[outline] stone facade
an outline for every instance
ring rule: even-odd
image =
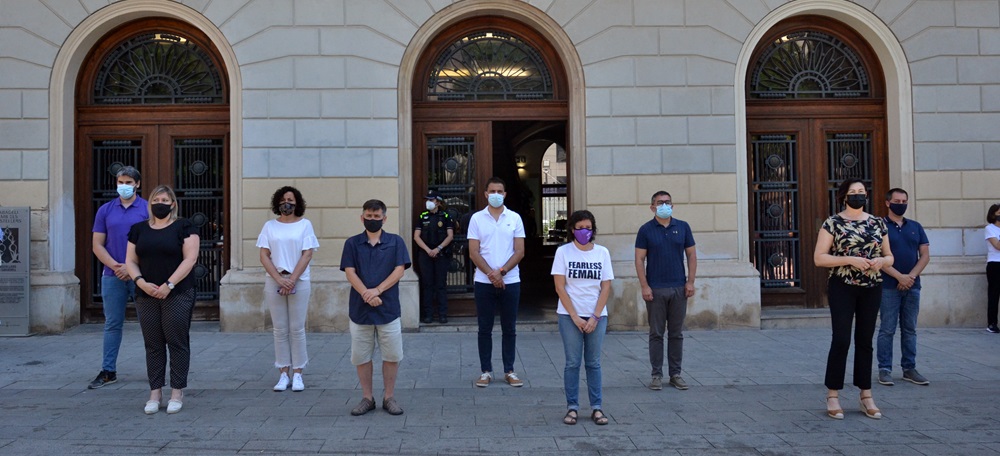
[[[562,55],[570,81],[571,194],[577,206],[593,211],[602,226],[601,242],[611,248],[616,267],[611,323],[615,329],[642,329],[645,317],[631,260],[635,230],[649,217],[648,196],[661,188],[672,192],[678,216],[694,227],[700,261],[698,291],[688,310],[690,328],[759,328],[761,312],[758,278],[749,256],[745,91],[749,55],[764,32],[779,20],[802,13],[829,16],[857,29],[879,55],[886,75],[890,184],[911,190],[911,215],[927,227],[933,259],[925,273],[922,326],[981,326],[985,317],[982,224],[1000,189],[1000,0],[857,0],[737,1],[709,0],[431,0],[139,0],[84,2],[28,0],[4,3],[0,17],[0,205],[32,207],[33,330],[58,332],[79,322],[79,291],[74,270],[74,232],[90,226],[74,226],[73,109],[75,82],[87,53],[108,30],[139,17],[170,17],[190,23],[208,35],[223,56],[231,87],[232,267],[222,282],[222,329],[229,331],[266,330],[267,312],[259,306],[261,271],[254,246],[272,189],[289,183],[303,190],[322,246],[314,258],[314,298],[309,323],[311,331],[344,331],[347,283],[338,267],[343,239],[360,230],[360,202],[376,196],[389,205],[389,230],[410,238],[412,219],[400,209],[411,207],[412,152],[409,95],[414,60],[428,40],[456,20],[482,14],[509,16],[541,31]],[[417,328],[416,276],[409,272],[403,283],[405,327]]]

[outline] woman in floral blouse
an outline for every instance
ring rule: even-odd
[[[850,348],[852,323],[855,328],[855,346],[853,382],[860,390],[860,408],[869,418],[880,419],[882,415],[873,400],[871,390],[873,337],[881,300],[882,281],[881,268],[894,264],[884,220],[864,211],[867,200],[867,190],[860,180],[848,179],[841,184],[837,193],[837,205],[844,210],[826,219],[819,232],[813,260],[817,266],[829,268],[828,297],[832,326],[832,340],[827,362],[825,384],[829,390],[827,397],[827,415],[835,419],[843,419],[844,415],[839,400],[839,390],[843,389],[848,352]]]

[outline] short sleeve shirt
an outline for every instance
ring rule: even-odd
[[[526,238],[524,226],[520,215],[504,206],[504,210],[498,219],[494,219],[487,208],[477,212],[471,217],[466,238],[480,240],[480,254],[490,267],[495,268],[501,267],[514,253],[514,238]],[[504,284],[519,283],[519,267],[517,265],[504,275]],[[481,283],[490,283],[486,273],[476,268],[474,281]]]
[[[865,220],[857,221],[847,220],[838,214],[828,217],[821,227],[833,236],[833,241],[830,254],[836,256],[853,256],[871,259],[882,256],[882,242],[887,233],[887,228],[883,218],[871,216]],[[871,288],[879,285],[883,280],[881,271],[869,269],[865,272],[851,266],[846,265],[831,268],[829,276],[839,278],[846,284]]]
[[[140,273],[146,281],[159,286],[167,282],[170,277],[183,261],[183,244],[189,236],[198,234],[198,227],[194,226],[189,219],[178,219],[166,227],[155,229],[146,222],[139,222],[131,227],[128,237],[128,242],[134,244]],[[186,277],[177,283],[172,293],[184,291],[195,286],[193,274],[189,273]],[[145,294],[141,288],[137,287],[137,292]]]
[[[275,219],[270,220],[265,223],[255,245],[260,248],[267,248],[270,252],[271,261],[279,271],[293,271],[302,256],[302,251],[318,249],[319,245],[311,223],[308,219],[303,218],[293,223],[283,223]],[[310,280],[310,269],[307,265],[299,280]]]
[[[119,263],[125,263],[129,231],[134,224],[148,219],[148,202],[137,195],[133,202],[127,207],[123,206],[120,198],[116,198],[104,204],[99,208],[95,217],[93,233],[104,233],[106,237],[104,246],[113,259]],[[110,268],[104,266],[103,275],[110,276],[115,274]]]
[[[640,228],[636,238],[635,248],[646,250],[646,272],[647,282],[652,289],[683,287],[686,282],[686,276],[684,263],[686,256],[685,250],[695,245],[692,231],[688,223],[675,218],[670,218],[670,223],[666,226],[661,225],[655,217]]]
[[[919,248],[923,245],[929,245],[929,241],[921,224],[913,220],[903,218],[903,225],[898,225],[888,217],[884,219],[886,225],[891,248],[894,259],[893,268],[904,274],[909,273],[916,265],[919,259]],[[889,274],[882,274],[884,287],[895,289],[898,285],[898,281]],[[920,289],[920,278],[918,275],[912,289]]]
[[[1000,239],[1000,228],[995,224],[989,224],[985,226],[985,236],[987,252],[987,262],[1000,262],[1000,250],[996,249],[989,241],[989,239],[994,238]]]
[[[424,211],[419,215],[415,224],[416,229],[420,230],[420,237],[428,247],[434,248],[441,244],[447,236],[447,230],[451,229],[454,230],[454,223],[449,214],[441,209],[436,212]],[[449,250],[446,254],[451,252],[449,247],[444,250]]]
[[[350,238],[345,242],[339,270],[343,271],[353,267],[366,288],[374,288],[387,278],[397,266],[410,267],[411,263],[404,241],[400,236],[382,231],[380,239],[374,246],[369,243],[367,234],[363,232]],[[401,316],[400,296],[398,283],[381,293],[382,305],[373,307],[365,303],[361,295],[352,287],[349,294],[349,316],[352,322],[361,325],[381,325],[389,323]]]
[[[610,253],[607,248],[595,244],[591,250],[580,250],[575,243],[571,242],[559,247],[556,251],[552,267],[551,274],[565,276],[566,280],[565,289],[578,316],[589,317],[593,315],[600,295],[602,282],[614,279]],[[557,314],[570,315],[561,299],[558,301]],[[602,311],[601,316],[607,316],[607,306]]]

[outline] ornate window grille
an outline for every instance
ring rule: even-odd
[[[752,74],[749,94],[755,99],[812,98],[866,98],[870,96],[868,75],[858,54],[843,41],[824,33],[813,31],[801,31],[778,37],[759,58]]]
[[[169,104],[218,104],[225,103],[221,78],[218,69],[205,51],[189,39],[166,32],[144,32],[123,42],[110,52],[103,61],[94,84],[94,103],[102,105]]]
[[[432,68],[428,85],[428,99],[434,101],[529,100],[548,100],[553,98],[552,76],[539,52],[520,39],[504,32],[493,31],[475,33],[462,38],[443,51]]]

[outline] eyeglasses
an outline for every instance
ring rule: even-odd
[[[654,206],[659,206],[664,204],[673,206],[672,205],[672,202],[669,200],[662,200],[654,202]]]

